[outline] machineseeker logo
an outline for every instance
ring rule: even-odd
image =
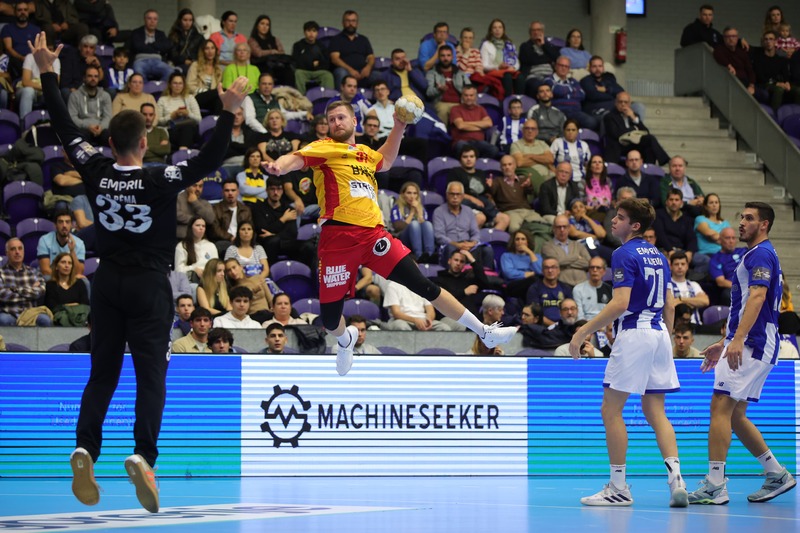
[[[357,403],[349,404],[321,403],[315,406],[303,399],[296,384],[287,390],[276,384],[269,400],[261,402],[265,420],[261,425],[262,432],[268,432],[273,440],[273,446],[279,447],[283,444],[290,444],[293,448],[298,446],[300,437],[305,433],[314,429],[323,430],[358,431],[370,430],[387,431],[478,431],[499,430],[500,407],[494,404],[445,403]]]

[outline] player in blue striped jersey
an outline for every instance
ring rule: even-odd
[[[667,469],[670,492],[670,507],[684,507],[688,505],[688,496],[681,473],[674,430],[665,413],[665,393],[678,391],[680,387],[672,355],[670,333],[674,318],[672,294],[668,287],[671,277],[666,257],[654,246],[643,239],[643,233],[652,225],[656,213],[646,199],[628,199],[621,202],[612,223],[612,233],[624,244],[613,253],[612,263],[613,298],[598,315],[576,331],[570,345],[570,353],[575,359],[580,357],[583,339],[614,321],[615,339],[603,380],[604,393],[601,411],[604,425],[611,470],[611,480],[599,493],[580,499],[584,505],[603,506],[627,506],[634,502],[625,478],[627,442],[627,432],[622,412],[630,394],[640,394],[643,412],[654,431]]]
[[[689,495],[690,504],[727,504],[729,499],[726,487],[725,464],[733,430],[749,451],[758,459],[766,474],[766,480],[761,489],[748,496],[750,502],[765,502],[797,486],[795,479],[777,460],[768,447],[757,427],[747,418],[746,410],[750,402],[758,402],[766,378],[778,359],[779,343],[778,320],[782,289],[782,274],[778,257],[769,239],[769,232],[774,222],[774,211],[770,205],[760,202],[746,203],[739,224],[739,239],[747,244],[747,251],[736,268],[731,289],[731,308],[724,338],[700,353],[706,357],[701,365],[702,372],[715,369],[715,378],[711,406],[711,418],[709,430],[709,473],[700,484],[700,488]],[[717,365],[721,358],[727,359],[727,364]]]

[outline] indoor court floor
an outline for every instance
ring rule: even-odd
[[[267,477],[160,479],[161,512],[153,515],[140,508],[127,478],[100,478],[101,502],[89,508],[77,502],[71,494],[69,479],[0,479],[0,530],[33,532],[110,531],[169,533],[278,532],[370,532],[457,533],[484,532],[678,533],[683,532],[748,533],[755,531],[800,531],[798,491],[793,491],[764,504],[748,504],[746,495],[760,487],[763,477],[735,477],[728,482],[731,504],[723,506],[693,506],[683,509],[669,509],[666,477],[629,477],[635,504],[628,508],[591,508],[580,505],[579,498],[598,491],[607,480],[599,477],[556,477],[425,477],[271,478]],[[690,489],[695,488],[700,476],[686,478]]]

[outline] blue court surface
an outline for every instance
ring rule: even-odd
[[[162,512],[152,515],[140,508],[131,485],[123,478],[99,478],[102,491],[100,504],[92,508],[81,505],[72,497],[69,479],[0,479],[0,531],[150,531],[163,533],[248,532],[439,532],[608,532],[618,533],[703,532],[728,533],[766,531],[800,532],[797,490],[763,504],[749,504],[745,496],[759,487],[764,478],[736,476],[728,484],[731,502],[725,506],[693,506],[683,509],[669,509],[666,477],[630,477],[635,504],[626,508],[592,508],[581,506],[578,498],[598,491],[607,479],[598,477],[514,477],[354,477],[340,478],[278,477],[160,479]],[[697,484],[698,476],[687,478],[690,490]]]

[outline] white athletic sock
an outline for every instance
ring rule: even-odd
[[[681,476],[680,467],[680,460],[676,457],[667,457],[664,461],[666,467],[668,471],[668,482],[671,483],[677,478]]]
[[[611,479],[611,484],[618,489],[622,490],[627,487],[626,480],[626,465],[614,465],[610,465]]]
[[[712,484],[716,485],[720,485],[724,482],[725,472],[725,468],[726,462],[722,461],[709,461],[709,472],[708,477]]]
[[[783,470],[783,468],[774,456],[774,454],[768,449],[765,453],[757,457],[758,460],[761,464],[765,472],[770,473],[770,472],[775,473],[779,472]]]
[[[350,333],[346,328],[344,332],[342,335],[337,337],[337,341],[340,347],[345,347],[350,343],[352,338]]]
[[[477,334],[479,337],[483,337],[484,333],[484,325],[472,312],[465,308],[464,314],[458,319],[458,322]]]

